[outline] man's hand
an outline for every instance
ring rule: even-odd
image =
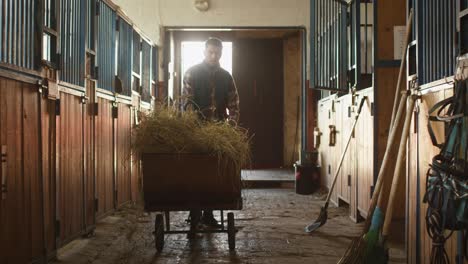
[[[237,122],[235,120],[231,119],[227,119],[227,123],[232,126],[235,127],[237,127]]]

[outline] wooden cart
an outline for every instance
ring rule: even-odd
[[[177,234],[184,233],[188,234],[203,233],[228,233],[229,250],[235,250],[235,236],[236,230],[233,212],[227,213],[227,227],[225,227],[224,210],[242,210],[241,185],[240,171],[232,164],[219,159],[215,156],[204,154],[162,154],[146,153],[142,155],[143,179],[144,207],[146,212],[159,212],[155,219],[155,247],[158,252],[162,251],[164,244],[164,234]],[[221,229],[201,230],[197,228],[199,216],[191,220],[190,230],[171,230],[169,212],[174,211],[191,211],[198,212],[205,209],[221,211]]]

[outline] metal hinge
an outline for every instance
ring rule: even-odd
[[[114,119],[118,118],[118,107],[116,106],[112,106],[112,118]]]
[[[415,134],[419,133],[419,128],[418,115],[419,115],[418,111],[414,111],[413,124],[414,122],[414,132]]]
[[[60,116],[61,110],[61,101],[60,99],[56,99],[55,102],[55,114],[56,116]]]
[[[99,203],[99,199],[97,198],[95,198],[94,203],[95,208],[95,212],[98,212]]]
[[[100,67],[96,66],[95,65],[93,75],[92,77],[96,80],[100,79],[99,78],[99,68]]]
[[[62,59],[62,54],[57,52],[55,55],[56,62],[56,66],[58,70],[61,70],[61,63],[60,63]]]
[[[97,116],[98,116],[98,108],[99,110],[98,103],[96,102],[91,104],[91,109],[92,115]]]
[[[55,233],[56,237],[60,237],[61,229],[60,220],[55,220]]]
[[[351,106],[348,106],[348,118],[351,118]]]
[[[83,104],[87,104],[88,100],[89,102],[89,97],[88,97],[84,94],[79,98],[81,99],[81,103]]]
[[[6,145],[2,145],[1,150],[1,195],[1,199],[4,200],[6,199],[7,191],[8,193],[7,184],[7,147]]]
[[[328,165],[328,174],[331,174],[331,165]]]
[[[351,186],[351,175],[348,175],[348,186]]]

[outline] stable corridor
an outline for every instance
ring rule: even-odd
[[[290,264],[299,263],[319,264],[334,263],[341,257],[353,237],[361,232],[362,224],[355,225],[349,218],[346,208],[330,207],[328,223],[310,236],[304,232],[304,226],[317,217],[325,196],[323,192],[308,196],[298,195],[291,189],[247,189],[243,191],[244,207],[243,211],[235,211],[236,223],[238,230],[236,237],[236,251],[229,251],[226,234],[207,234],[198,236],[192,240],[188,240],[185,234],[165,235],[165,246],[161,254],[156,253],[154,242],[154,214],[145,214],[134,206],[127,206],[98,222],[94,237],[75,240],[59,251],[57,264],[75,264],[88,263],[97,264],[126,263],[233,263],[286,263]],[[390,244],[391,263],[405,263],[404,242]],[[186,212],[171,213],[171,228],[188,228]]]

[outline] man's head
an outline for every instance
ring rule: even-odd
[[[205,62],[212,66],[218,65],[220,59],[222,55],[222,42],[220,39],[216,38],[209,38],[205,43],[205,51],[204,49]]]

